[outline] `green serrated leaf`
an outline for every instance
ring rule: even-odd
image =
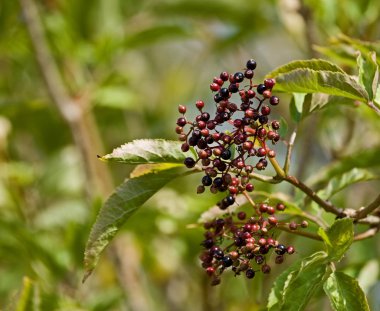
[[[376,95],[377,90],[379,81],[379,68],[376,61],[376,52],[371,52],[366,54],[363,56],[359,51],[357,61],[359,69],[359,81],[366,90],[369,96],[369,101],[373,101]]]
[[[109,243],[129,217],[133,215],[144,203],[166,184],[172,180],[184,174],[182,169],[174,168],[155,173],[150,173],[134,178],[128,179],[120,185],[110,197],[106,201],[99,213],[95,223],[92,228],[86,247],[84,260],[85,274],[83,281],[89,276],[97,264],[100,254]]]
[[[329,181],[326,187],[322,190],[318,191],[318,195],[324,199],[327,200],[337,193],[341,191],[347,187],[355,183],[372,180],[380,179],[380,176],[376,176],[366,169],[361,169],[355,168],[350,171],[342,175],[335,177]]]
[[[306,93],[293,93],[293,96],[290,103],[290,114],[293,120],[293,121],[297,123],[301,121],[302,117],[302,113],[304,98],[305,100]]]
[[[322,287],[323,282],[330,272],[327,263],[327,254],[324,252],[318,252],[302,260],[296,262],[286,270],[277,278],[269,296],[267,307],[269,311],[300,311],[304,309],[315,292]]]
[[[312,95],[311,104],[309,109],[309,113],[319,111],[328,106],[329,107],[339,105],[353,105],[354,101],[351,99],[344,97],[336,96],[320,93],[315,93],[313,94]]]
[[[352,218],[337,219],[332,226],[326,230],[319,228],[318,233],[322,238],[325,244],[330,261],[340,261],[343,256],[352,244],[354,235],[353,222]]]
[[[328,61],[320,59],[313,59],[311,60],[307,60],[293,61],[286,64],[277,68],[265,76],[268,78],[275,78],[281,74],[288,73],[294,70],[303,68],[307,69],[311,69],[317,71],[328,71],[332,72],[345,73],[340,67]]]
[[[38,297],[37,299],[38,291],[36,285],[34,284],[32,280],[27,277],[23,277],[23,288],[20,296],[17,303],[16,311],[39,311],[40,309],[38,305]]]
[[[323,288],[328,297],[329,297],[332,308],[337,311],[370,311],[369,306],[365,295],[358,283],[355,279],[341,272],[333,272],[329,277],[324,284]]]
[[[318,71],[306,68],[298,69],[276,76],[276,91],[282,91],[290,93],[325,93],[327,94],[345,97],[364,102],[368,102],[369,98],[365,89],[351,77],[345,73],[326,71]]]
[[[113,150],[113,152],[99,158],[102,160],[107,161],[114,161],[129,164],[161,163],[182,163],[185,158],[192,155],[190,151],[186,153],[181,151],[181,145],[179,142],[160,139],[139,139],[123,145]]]

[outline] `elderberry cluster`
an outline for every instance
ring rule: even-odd
[[[237,275],[244,274],[248,279],[252,279],[259,270],[266,275],[271,272],[271,267],[268,263],[267,256],[272,250],[276,253],[275,263],[280,264],[284,262],[285,256],[293,254],[295,250],[293,246],[285,246],[273,237],[275,229],[278,225],[288,225],[291,230],[296,230],[298,226],[305,228],[308,224],[305,220],[299,224],[292,222],[288,224],[279,222],[275,215],[276,211],[284,211],[286,206],[282,203],[278,203],[275,207],[271,206],[266,203],[260,203],[254,214],[250,218],[245,212],[241,211],[237,213],[226,214],[222,217],[204,224],[205,231],[204,235],[205,239],[201,244],[205,249],[200,256],[202,266],[211,278],[211,285],[218,285],[220,282],[220,277],[223,272],[230,269]]]
[[[276,144],[280,138],[278,131],[281,124],[276,120],[270,121],[271,106],[279,105],[279,97],[272,95],[272,89],[275,84],[275,79],[266,79],[260,84],[253,84],[252,80],[257,63],[252,59],[247,61],[246,66],[243,71],[230,74],[224,71],[219,76],[214,78],[210,86],[211,91],[214,92],[215,111],[212,115],[204,110],[205,104],[202,100],[196,101],[195,106],[199,112],[193,121],[188,120],[185,115],[187,111],[186,106],[180,105],[177,110],[183,115],[177,119],[176,133],[179,134],[179,140],[183,142],[181,148],[184,153],[194,146],[196,153],[196,160],[189,156],[183,161],[187,168],[191,168],[200,163],[204,172],[201,182],[197,189],[197,193],[203,193],[208,186],[212,193],[228,191],[228,195],[219,203],[220,209],[226,209],[235,202],[236,195],[244,191],[252,192],[255,188],[250,181],[250,174],[255,170],[264,170],[268,164],[268,159],[276,156],[275,151],[269,148],[268,143]]]

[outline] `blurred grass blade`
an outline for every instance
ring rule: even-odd
[[[114,161],[129,164],[163,163],[182,163],[186,156],[191,156],[191,152],[185,153],[181,151],[181,145],[179,142],[160,139],[139,139],[123,145],[113,150],[113,152],[99,158],[102,160],[107,161]]]
[[[95,223],[92,228],[86,247],[84,260],[85,272],[83,283],[94,269],[98,261],[100,254],[116,234],[120,228],[126,221],[131,216],[150,198],[167,183],[182,175],[189,174],[189,172],[184,173],[182,168],[174,168],[146,174],[135,178],[128,179],[116,188],[115,192],[108,198],[99,213]]]
[[[330,261],[340,261],[341,259],[352,244],[354,235],[353,220],[349,218],[345,218],[336,220],[332,226],[326,231],[319,227],[318,233],[322,238],[325,244]]]
[[[23,280],[23,288],[19,299],[17,303],[16,311],[39,311],[40,309],[38,303],[38,290],[35,284],[28,277],[24,277]]]
[[[325,283],[323,288],[330,300],[332,308],[337,311],[370,311],[369,306],[365,295],[359,285],[357,281],[353,278],[341,272],[333,272],[330,276]]]

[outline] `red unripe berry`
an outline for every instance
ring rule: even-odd
[[[182,134],[183,132],[183,128],[179,126],[177,126],[175,130],[177,134]]]
[[[264,115],[269,115],[271,111],[270,107],[266,105],[264,106],[262,106],[261,109],[261,114]]]
[[[269,140],[275,139],[273,138],[277,135],[276,134],[275,132],[270,130],[269,132],[268,130],[267,137]]]
[[[182,105],[179,105],[178,108],[179,113],[183,113],[182,114],[186,113],[186,106]]]
[[[283,203],[277,203],[276,208],[278,211],[284,211],[286,207]]]
[[[259,207],[259,211],[262,213],[266,213],[268,209],[268,205],[265,203],[261,203]]]
[[[264,90],[262,94],[264,98],[270,98],[272,94],[271,91],[272,90],[267,90],[269,89],[265,90]]]
[[[197,102],[196,100],[196,106],[200,111],[204,106],[204,102],[202,100],[198,100]]]
[[[243,143],[243,149],[246,150],[251,150],[253,147],[253,142],[251,141],[247,141]]]
[[[245,168],[244,168],[247,173],[251,173],[253,171],[253,167],[250,165],[246,165]]]
[[[228,191],[229,189],[230,194],[237,194],[238,190],[235,186],[229,186]]]
[[[235,260],[239,258],[239,253],[235,251],[231,251],[229,254],[230,258],[233,260]]]
[[[303,228],[307,228],[308,226],[308,222],[305,220],[301,222],[301,227]]]
[[[274,130],[278,130],[280,128],[280,124],[279,121],[275,120],[273,121],[272,121],[271,125]]]
[[[276,82],[275,79],[269,78],[270,79],[266,79],[264,80],[264,84],[268,89],[272,89]]]
[[[225,83],[224,82],[221,78],[215,77],[214,76],[213,83],[219,84],[217,85],[221,86]]]
[[[238,213],[237,216],[239,220],[244,220],[246,217],[246,213],[242,211]]]
[[[182,127],[186,125],[187,122],[186,119],[187,118],[181,117],[177,119],[177,125]]]
[[[245,78],[250,79],[252,79],[254,75],[254,71],[250,69],[247,69],[244,73]]]
[[[268,219],[269,224],[274,225],[276,225],[278,222],[277,218],[273,216],[269,216]]]
[[[260,128],[259,130],[258,128],[257,135],[259,138],[264,138],[267,134],[267,132],[265,128]]]
[[[292,254],[296,251],[295,250],[293,246],[288,246],[287,249],[287,253],[291,255]]]
[[[253,184],[249,183],[248,183],[245,188],[247,190],[245,191],[251,192],[255,189],[254,188]]]
[[[261,238],[258,240],[258,244],[262,246],[266,245],[267,244],[267,240],[265,238]]]
[[[221,72],[220,77],[220,79],[224,80],[222,81],[227,81],[229,78],[229,74],[228,73],[224,71],[225,72]]]
[[[201,131],[201,135],[205,137],[209,136],[209,130],[207,129],[202,129]]]
[[[265,156],[267,152],[266,149],[261,147],[262,148],[258,148],[257,150],[257,154],[259,157],[263,157]]]
[[[235,119],[234,122],[234,126],[238,128],[242,126],[242,124],[243,124],[241,119]]]
[[[290,222],[289,225],[289,229],[292,230],[296,230],[297,228],[297,223],[293,222]]]
[[[274,150],[269,150],[268,153],[268,157],[273,158],[277,155],[276,154]]]
[[[269,215],[273,215],[275,212],[275,208],[271,206],[268,206],[267,211],[267,212]]]
[[[271,96],[269,101],[271,105],[275,106],[279,104],[279,98],[276,96]]]
[[[187,152],[190,148],[189,144],[188,143],[184,143],[181,145],[181,149],[183,152]]]
[[[264,264],[261,269],[264,274],[269,274],[271,270],[271,267],[269,265],[265,264]]]
[[[254,98],[256,94],[253,90],[248,90],[247,93],[248,98]]]
[[[256,224],[252,224],[251,227],[252,229],[251,230],[252,232],[256,232],[260,230],[260,226]]]
[[[213,267],[210,267],[206,268],[206,271],[207,275],[211,276],[215,273],[215,269]]]
[[[197,124],[197,125],[199,129],[203,129],[206,128],[206,122],[202,121],[199,121]]]
[[[216,83],[212,83],[211,85],[210,83],[210,90],[215,92],[220,90],[220,85]]]

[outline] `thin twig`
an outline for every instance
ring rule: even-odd
[[[284,171],[286,175],[288,174],[290,165],[292,152],[294,144],[297,134],[297,126],[292,133],[289,140],[288,145],[287,151],[286,158],[284,166]]]
[[[342,217],[344,217],[345,216],[343,212],[336,207],[330,202],[324,200],[320,197],[311,189],[303,183],[296,178],[292,176],[287,176],[283,179],[285,180],[299,189],[307,195],[315,202],[320,206],[326,211]]]
[[[360,209],[357,213],[355,218],[358,220],[364,218],[369,214],[375,210],[376,208],[380,206],[380,193],[373,202],[372,202],[366,207],[362,209]]]
[[[297,235],[309,238],[315,240],[319,241],[323,241],[323,240],[320,236],[306,231],[296,230],[290,230],[287,226],[283,225],[278,225],[277,228],[283,231],[291,233]]]
[[[377,234],[380,228],[378,225],[377,227],[373,227],[364,232],[359,234],[355,236],[354,237],[354,241],[358,241],[373,237],[373,236]]]

